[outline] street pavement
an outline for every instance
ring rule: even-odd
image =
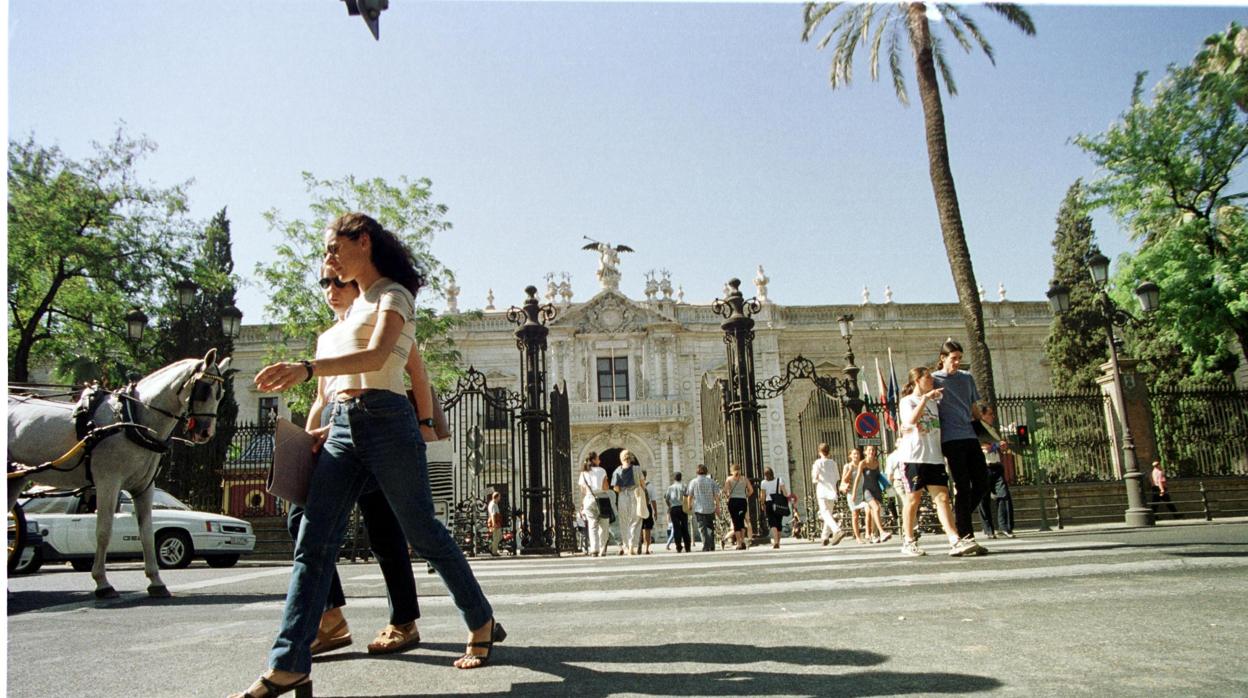
[[[483,559],[471,563],[509,634],[487,669],[460,672],[449,665],[462,649],[466,633],[439,580],[417,564],[423,645],[404,654],[373,658],[364,647],[388,617],[380,570],[370,563],[340,565],[354,644],[317,660],[313,672],[316,696],[825,696],[973,694],[1032,696],[1247,696],[1248,676],[1248,519],[1217,523],[1167,522],[1147,531],[1103,526],[985,541],[993,554],[971,559],[949,558],[946,544],[926,536],[926,558],[901,558],[896,542],[862,546],[850,540],[832,548],[786,539],[781,549],[675,554],[657,545],[654,554],[639,557]],[[288,577],[288,565],[246,562],[226,571],[196,565],[162,573],[175,598],[148,600],[139,564],[110,564],[110,577],[123,598],[95,602],[89,576],[58,564],[8,581],[7,696],[221,696],[246,687],[261,671],[280,616]]]

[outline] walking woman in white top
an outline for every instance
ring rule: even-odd
[[[765,513],[771,533],[773,549],[779,549],[784,515],[776,510],[779,506],[788,507],[788,492],[781,480],[776,477],[771,467],[765,467],[764,472],[764,478],[759,487],[759,496],[762,501]]]
[[[846,534],[834,517],[834,510],[839,494],[840,475],[838,463],[830,457],[830,446],[826,443],[819,443],[818,448],[819,456],[811,466],[811,481],[815,483],[819,514],[823,524],[821,541],[824,546],[839,544]]]
[[[951,548],[960,540],[953,522],[948,493],[948,478],[941,449],[939,412],[935,403],[940,399],[943,390],[935,388],[930,370],[925,367],[915,367],[909,373],[909,379],[900,401],[901,439],[898,446],[905,464],[904,489],[906,493],[903,512],[905,538],[901,551],[903,555],[914,557],[926,554],[917,544],[913,534],[922,493],[925,488],[932,499],[943,529],[949,538]]]
[[[612,514],[609,495],[610,491],[606,485],[607,473],[599,464],[599,455],[591,451],[585,458],[578,481],[578,485],[582,498],[582,509],[588,523],[589,555],[593,557],[605,556],[610,533],[609,525]]]
[[[620,455],[620,464],[612,474],[612,487],[617,494],[617,504],[621,543],[620,555],[635,555],[639,552],[642,517],[638,515],[636,499],[640,494],[637,488],[644,484],[636,459],[628,450],[621,450]]]
[[[259,372],[254,381],[260,392],[279,392],[318,376],[339,376],[331,426],[312,433],[324,442],[310,485],[280,630],[269,657],[270,670],[238,697],[265,698],[295,691],[297,698],[311,697],[310,653],[349,513],[370,475],[375,477],[396,515],[411,546],[434,567],[446,585],[471,634],[465,653],[453,663],[459,669],[483,667],[490,659],[494,644],[505,639],[506,633],[494,620],[493,611],[458,546],[434,515],[425,450],[415,414],[405,394],[402,372],[414,339],[415,294],[424,283],[410,253],[395,236],[365,214],[351,212],[336,219],[324,233],[325,262],[343,282],[357,281],[361,292],[346,320],[333,328],[341,340],[328,358],[271,364]]]

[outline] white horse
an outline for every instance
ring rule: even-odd
[[[215,364],[215,348],[202,359],[184,359],[160,369],[139,381],[132,391],[115,391],[91,415],[98,434],[104,436],[92,447],[83,448],[77,434],[71,404],[26,397],[8,398],[8,462],[42,467],[8,480],[8,504],[11,511],[27,480],[70,490],[94,484],[97,500],[96,552],[91,574],[96,583],[96,598],[118,597],[105,575],[106,554],[120,491],[125,489],[133,498],[149,585],[147,591],[151,597],[169,597],[169,591],[160,578],[152,527],[153,485],[161,456],[178,428],[183,426],[193,445],[205,443],[214,435],[217,407],[224,390],[224,378],[230,359]],[[126,429],[120,425],[127,422],[140,425]]]

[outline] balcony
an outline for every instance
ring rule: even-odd
[[[602,423],[630,423],[653,422],[688,421],[692,416],[687,400],[647,400],[645,401],[629,401],[582,403],[571,403],[570,408],[570,420],[572,425]]]

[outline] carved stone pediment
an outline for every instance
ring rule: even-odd
[[[654,310],[637,303],[617,292],[609,290],[604,290],[585,303],[570,309],[551,323],[551,327],[572,327],[577,333],[612,334],[638,332],[653,324],[671,324],[674,320]]]

